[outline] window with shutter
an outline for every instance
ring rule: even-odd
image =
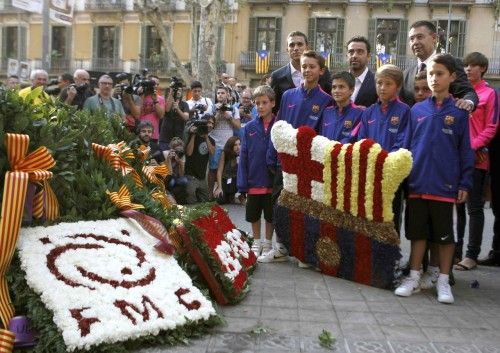
[[[399,29],[398,44],[397,54],[400,56],[405,56],[406,54],[407,43],[408,31],[408,20],[404,19],[401,19],[399,23]]]
[[[249,35],[248,44],[248,51],[251,52],[255,52],[257,49],[256,38],[256,34],[257,18],[253,17],[252,16],[249,20],[249,27],[248,31]]]
[[[446,52],[447,38],[448,40],[448,53],[458,57],[463,57],[464,53],[465,39],[465,21],[455,20],[451,20],[449,28],[451,28],[448,35],[448,20],[438,20],[435,21],[437,32],[439,35],[438,52]]]
[[[345,19],[343,18],[338,18],[337,21],[337,32],[336,30],[337,39],[335,51],[335,53],[340,55],[344,53],[344,37],[345,23]]]
[[[273,47],[274,52],[279,52],[283,51],[281,38],[282,32],[282,18],[278,17],[277,19],[276,17],[276,27],[275,42],[274,49]]]
[[[317,19],[315,18],[309,18],[308,23],[308,34],[309,46],[312,48],[316,48],[316,25]]]

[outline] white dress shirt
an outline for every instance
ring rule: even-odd
[[[295,87],[299,87],[303,82],[304,81],[302,73],[300,70],[296,70],[292,64],[290,62],[291,73],[292,79],[294,83]]]
[[[354,91],[352,95],[351,100],[354,102],[365,79],[368,72],[368,67],[365,67],[365,69],[362,74],[355,78],[355,84]]]

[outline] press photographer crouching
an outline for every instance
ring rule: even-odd
[[[205,115],[204,119],[194,121],[188,128],[188,136],[186,148],[186,157],[185,174],[188,180],[186,191],[186,204],[193,204],[199,202],[207,202],[209,199],[208,187],[206,177],[209,156],[213,156],[215,151],[215,142],[213,138],[208,135],[213,129],[215,121],[214,117],[210,115]]]
[[[170,142],[169,151],[164,152],[165,158],[165,162],[172,174],[167,177],[166,183],[168,191],[172,193],[177,203],[182,204],[186,204],[186,188],[188,183],[188,179],[185,175],[185,164],[186,160],[183,139],[174,136]]]
[[[170,142],[174,137],[184,138],[184,134],[186,123],[189,119],[189,105],[182,99],[184,83],[175,77],[173,77],[170,84],[169,88],[167,88],[165,92],[166,106],[167,106],[166,113],[161,125],[159,141],[162,150],[168,150]]]
[[[166,156],[161,150],[159,146],[156,142],[152,141],[152,137],[154,132],[154,128],[152,124],[148,121],[140,121],[137,126],[137,138],[130,142],[130,146],[133,148],[139,148],[141,147],[150,149],[149,156],[147,163],[155,165],[160,164],[166,161]]]

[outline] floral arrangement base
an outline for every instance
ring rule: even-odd
[[[325,273],[362,283],[384,288],[392,287],[396,262],[400,259],[399,238],[394,226],[392,206],[394,197],[403,180],[409,175],[412,165],[411,153],[404,149],[389,153],[372,140],[367,139],[351,144],[342,144],[317,135],[314,130],[306,126],[295,129],[282,120],[273,126],[271,137],[278,154],[283,172],[283,188],[275,212],[276,233],[288,248],[292,256],[318,267]]]
[[[219,304],[235,303],[243,299],[247,292],[249,287],[248,279],[257,263],[255,254],[251,251],[249,242],[244,232],[237,229],[223,209],[218,206],[213,206],[208,215],[195,219],[190,226],[189,232],[183,227],[177,228],[182,237],[184,245],[192,259],[199,269],[208,285],[213,296]]]
[[[395,279],[394,268],[402,256],[398,244],[381,242],[369,235],[360,231],[350,230],[325,221],[303,212],[278,205],[275,209],[276,231],[282,242],[289,251],[290,255],[321,270],[320,272],[333,276],[380,288],[392,288]]]
[[[200,324],[216,315],[213,305],[192,283],[191,279],[181,268],[173,257],[155,250],[156,239],[147,233],[133,220],[120,218],[112,220],[63,223],[53,226],[21,229],[18,246],[21,269],[26,273],[26,282],[34,292],[38,294],[45,307],[53,313],[53,320],[61,334],[68,351],[79,350],[95,351],[100,344],[109,344],[138,339],[145,336],[155,336],[164,331],[177,329],[185,325]]]

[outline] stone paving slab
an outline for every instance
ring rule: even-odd
[[[193,341],[187,346],[150,348],[137,351],[141,353],[155,353],[164,352],[185,353],[261,352],[265,353],[290,352],[394,353],[500,353],[500,268],[483,267],[467,272],[454,272],[457,282],[453,289],[456,301],[454,305],[445,305],[437,302],[434,290],[423,291],[408,298],[398,298],[391,292],[324,275],[310,269],[301,269],[293,262],[270,264],[259,264],[253,275],[250,294],[239,305],[220,307],[228,325],[215,328],[210,335]],[[244,207],[231,206],[230,211],[233,221],[247,232],[249,227],[244,221]],[[336,340],[332,350],[321,347],[318,336],[323,330],[329,330]],[[470,283],[476,279],[479,283],[479,289],[470,289]],[[402,240],[403,253],[407,255],[408,243]],[[491,225],[491,215],[487,215],[485,230]],[[491,236],[484,244],[490,244]],[[253,331],[263,332],[256,335]]]

